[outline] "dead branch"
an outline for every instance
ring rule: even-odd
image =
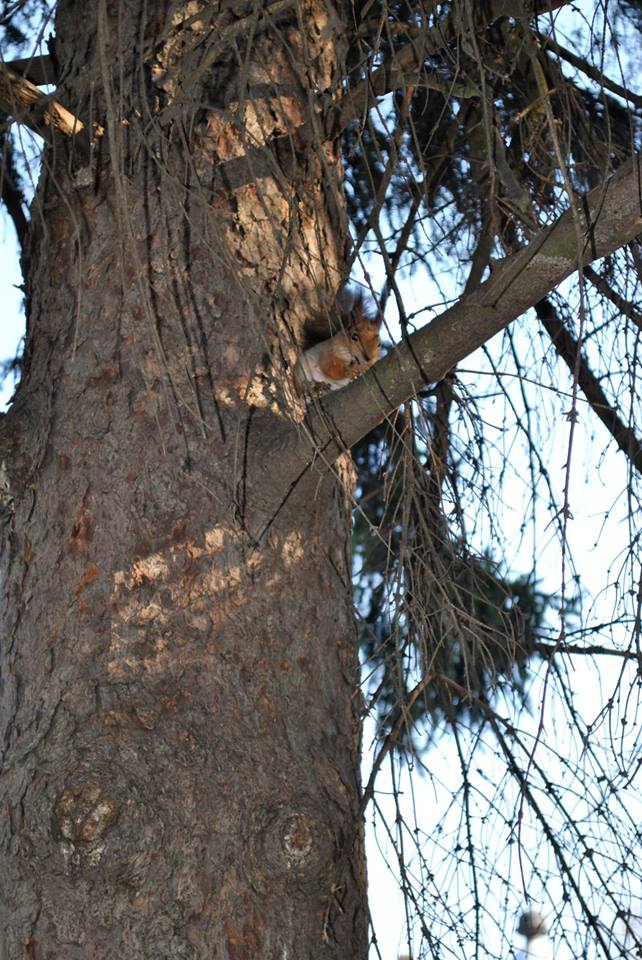
[[[574,66],[601,86],[638,107],[642,107],[642,96],[631,91],[606,77],[603,73],[580,57],[558,43],[550,36],[534,31],[542,47],[546,51],[550,50],[569,63]]]
[[[372,105],[375,100],[412,81],[417,70],[425,59],[443,49],[451,40],[455,40],[460,30],[459,17],[454,13],[432,28],[418,26],[408,30],[409,43],[398,49],[391,51],[385,62],[344,95],[330,110],[326,118],[326,129],[330,137],[338,136],[351,122],[364,114]],[[521,17],[524,6],[519,0],[494,0],[482,7],[483,13],[478,15],[475,25],[478,32],[502,17]],[[566,4],[569,0],[553,0],[544,7],[551,10]],[[542,6],[529,4],[529,13],[541,12]],[[463,90],[460,95],[471,96],[471,90]]]
[[[20,122],[28,126],[46,139],[50,139],[52,127],[67,136],[77,135],[85,129],[85,125],[59,102],[42,93],[35,84],[13,71],[5,63],[0,63],[0,108]]]
[[[642,331],[642,315],[631,302],[625,299],[612,288],[605,279],[590,266],[586,266],[584,270],[584,274],[594,287],[615,305],[621,312],[625,316],[629,319]]]
[[[642,475],[642,445],[634,433],[620,418],[608,400],[598,381],[581,352],[580,345],[560,318],[549,298],[543,298],[535,307],[536,314],[547,332],[558,354],[570,370],[572,377],[577,371],[577,382],[594,412],[607,429],[619,447],[626,455],[637,471]]]
[[[612,656],[627,660],[640,660],[640,655],[637,651],[631,650],[621,650],[604,645],[594,644],[584,646],[566,643],[561,644],[537,642],[533,644],[533,649],[545,657],[550,657],[559,655],[608,656]]]
[[[47,55],[40,55],[31,57],[19,59],[5,63],[7,67],[38,86],[51,85],[55,83],[55,73],[51,57]]]
[[[7,209],[15,228],[21,250],[25,249],[28,227],[28,221],[25,213],[26,205],[25,198],[20,186],[13,155],[13,146],[9,136],[1,136],[0,141],[2,148],[2,162],[0,172],[0,196]]]

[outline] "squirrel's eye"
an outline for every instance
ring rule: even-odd
[[[357,341],[359,340],[359,336],[357,332],[353,332],[352,336],[351,334],[351,338],[353,341]]]

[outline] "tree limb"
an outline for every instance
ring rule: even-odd
[[[532,645],[533,649],[543,656],[549,657],[560,655],[579,655],[590,656],[601,655],[618,657],[623,659],[632,660],[640,660],[640,655],[637,651],[629,650],[622,650],[604,645],[594,644],[585,646],[566,643],[561,644],[537,642]]]
[[[589,266],[585,266],[584,273],[587,279],[589,279],[593,286],[615,305],[621,312],[625,316],[629,319],[642,331],[642,315],[629,300],[625,299],[612,288],[605,279]]]
[[[55,73],[52,60],[49,55],[38,55],[32,57],[14,60],[6,63],[7,67],[38,86],[55,84]]]
[[[25,214],[26,203],[20,184],[13,157],[13,146],[9,136],[1,135],[0,140],[2,155],[2,165],[0,171],[0,196],[5,205],[14,225],[21,251],[25,249],[28,227],[28,220]]]
[[[556,42],[552,37],[534,31],[543,49],[552,51],[585,74],[601,86],[638,107],[642,107],[642,95],[636,94],[606,77],[603,73],[588,63],[583,59]]]
[[[76,134],[84,129],[84,124],[61,104],[41,92],[37,86],[7,67],[4,63],[0,63],[0,107],[20,122],[24,123],[47,140],[52,127],[69,136]]]
[[[538,302],[558,284],[577,269],[577,234],[571,211],[567,210],[558,220],[522,250],[502,261],[489,280],[402,343],[367,374],[323,402],[323,411],[337,430],[346,446],[350,446],[426,383],[440,380],[450,368]],[[585,197],[582,218],[585,238],[583,262],[589,262],[610,253],[642,232],[642,160],[637,154],[614,175]],[[322,416],[312,413],[310,423],[313,433],[328,434],[327,426],[322,429]]]
[[[549,298],[544,298],[535,305],[536,314],[547,332],[558,354],[574,376],[577,368],[577,382],[594,412],[605,426],[619,447],[626,455],[637,471],[642,475],[642,445],[633,431],[620,418],[608,400],[598,381],[581,352],[579,343],[559,317]]]
[[[420,330],[403,341],[369,371],[344,389],[335,392],[311,409],[304,425],[278,424],[264,438],[256,436],[256,468],[273,479],[281,492],[298,481],[314,462],[331,465],[339,454],[356,442],[427,383],[439,381],[455,365],[538,302],[578,268],[577,222],[569,209],[559,219],[524,248],[501,262],[487,281]],[[584,240],[582,264],[605,256],[642,233],[642,159],[636,154],[613,175],[583,198],[580,211],[575,211],[582,221]]]
[[[73,139],[74,149],[83,163],[89,160],[93,138],[102,136],[104,128],[96,123],[90,131],[81,120],[50,96],[42,93],[35,84],[11,70],[6,64],[0,62],[0,109],[27,126],[48,142],[52,142],[55,130]]]

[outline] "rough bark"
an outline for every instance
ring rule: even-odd
[[[334,149],[307,149],[287,182],[267,154],[251,184],[211,191],[212,166],[300,121],[311,89],[334,90],[338,18],[328,3],[312,0],[279,22],[279,32],[257,22],[208,64],[204,61],[223,25],[209,4],[135,2],[91,5],[59,3],[56,48],[63,100],[75,114],[105,126],[89,178],[59,141],[47,152],[34,215],[29,276],[29,324],[24,377],[4,431],[14,446],[3,488],[4,516],[0,722],[2,728],[0,954],[6,960],[213,958],[224,960],[366,957],[365,884],[359,810],[357,656],[352,617],[345,491],[333,476],[309,476],[259,541],[250,534],[275,496],[245,470],[251,422],[259,413],[267,429],[298,413],[282,386],[296,331],[315,300],[337,287],[345,233],[339,196],[328,190],[328,170],[338,172]]]

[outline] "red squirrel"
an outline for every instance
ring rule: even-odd
[[[361,294],[343,290],[337,299],[336,316],[331,319],[322,314],[309,319],[304,326],[304,348],[297,360],[294,370],[294,385],[297,395],[319,395],[345,386],[373,365],[379,358],[381,348],[379,334],[382,318],[381,314],[368,309]]]

